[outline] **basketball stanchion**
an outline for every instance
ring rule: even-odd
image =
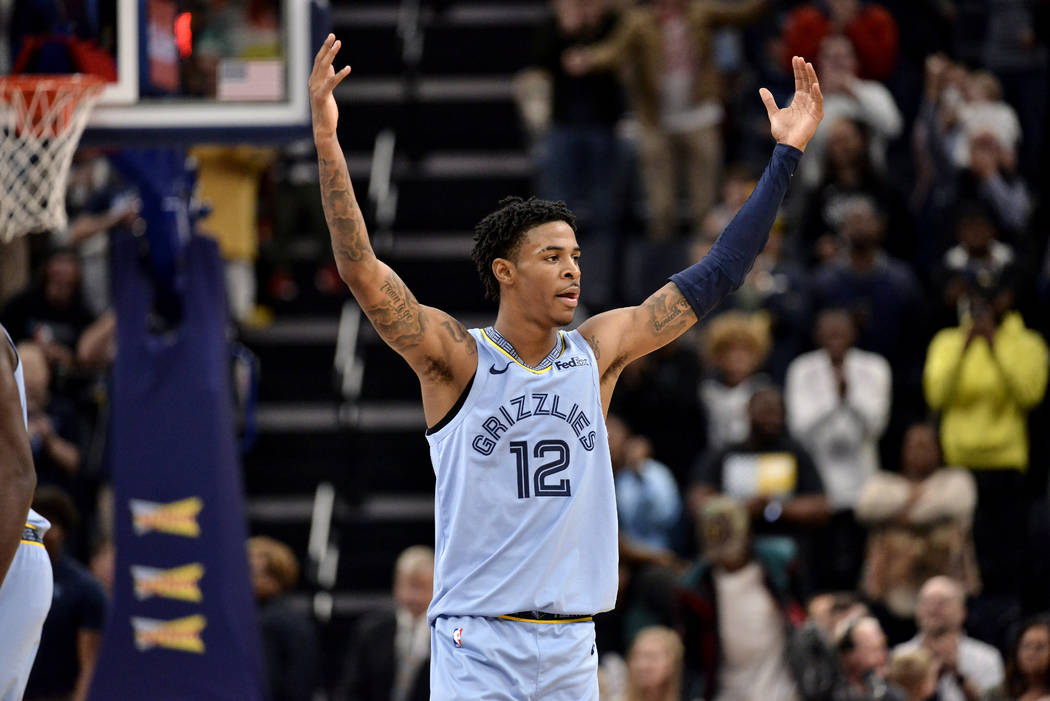
[[[0,241],[5,242],[29,233],[64,228],[67,223],[65,203],[66,187],[72,159],[92,109],[101,96],[106,81],[98,76],[83,74],[57,75],[26,75],[0,76]]]

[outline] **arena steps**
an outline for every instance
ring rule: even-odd
[[[326,403],[316,404],[266,405],[261,408],[259,434],[253,449],[244,456],[244,479],[249,495],[268,495],[285,493],[292,484],[297,489],[312,489],[322,482],[331,482],[351,493],[427,493],[433,489],[434,479],[429,458],[429,448],[424,435],[425,426],[417,390],[415,398],[398,401],[383,400],[361,401],[342,407]]]
[[[312,398],[329,396],[332,390],[333,376],[331,364],[332,348],[330,343],[300,343],[275,345],[266,350],[265,365],[260,368],[260,395],[269,399],[285,401],[308,400]],[[274,372],[275,368],[285,367],[293,363],[298,365],[298,373]]]
[[[430,232],[443,232],[455,240],[469,234],[482,217],[493,210],[501,199],[509,195],[527,196],[532,193],[534,175],[530,159],[521,150],[458,151],[436,150],[416,160],[400,157],[393,162],[393,180],[398,190],[395,226],[398,233],[418,236]],[[362,207],[367,207],[370,182],[371,152],[352,151],[347,154],[348,169]]]
[[[520,68],[521,54],[517,51],[508,51],[507,47],[529,47],[537,24],[546,16],[547,10],[543,0],[528,2],[485,2],[441,3],[444,8],[425,7],[420,16],[424,31],[420,69],[428,73],[448,71],[466,73],[479,70],[491,73],[510,73]],[[333,7],[331,15],[333,30],[342,41],[344,58],[362,75],[373,75],[380,71],[389,75],[398,75],[404,67],[397,32],[400,11],[396,4],[356,3]]]
[[[334,363],[339,327],[338,297],[317,305],[280,308],[277,322],[264,329],[244,331],[243,340],[257,355],[262,371],[256,445],[243,459],[251,531],[287,541],[303,562],[306,574],[294,601],[317,615],[330,659],[324,661],[328,683],[334,682],[353,623],[361,613],[390,605],[391,574],[396,556],[405,546],[434,542],[433,476],[416,378],[401,358],[388,348],[367,323],[361,323],[354,347],[363,372],[355,394],[345,398]],[[392,233],[370,226],[379,257],[391,264],[422,303],[445,309],[469,327],[490,325],[495,317],[495,305],[484,300],[470,255],[472,227],[507,194],[530,195],[535,174],[512,95],[512,75],[529,62],[535,30],[548,11],[546,0],[481,0],[424,2],[422,60],[416,75],[405,75],[396,3],[335,0],[332,5],[333,28],[344,44],[340,60],[353,65],[353,73],[336,91],[341,110],[339,135],[361,205],[371,219],[374,207],[368,200],[374,143],[381,130],[395,130],[397,150],[392,166],[392,183],[398,190]],[[321,567],[335,568],[334,586],[312,569],[309,547],[315,490],[326,483],[334,487],[335,499],[327,545],[339,558],[328,557]]]
[[[421,303],[448,311],[458,316],[478,316],[489,310],[495,315],[495,308],[483,299],[483,292],[473,263],[467,257],[456,260],[435,260],[429,256],[410,259],[397,258],[391,262],[398,274]]]
[[[493,148],[514,149],[523,147],[524,143],[515,107],[511,99],[510,78],[500,80],[485,78],[457,79],[422,79],[418,94],[408,89],[403,82],[393,79],[362,79],[355,83],[345,83],[337,89],[336,96],[342,109],[338,135],[344,148],[355,150],[370,148],[377,134],[384,129],[393,128],[402,142],[413,143],[417,155],[434,148],[452,149]]]
[[[531,173],[527,158],[518,153],[494,153],[487,156],[465,153],[452,153],[441,159],[433,157],[422,163],[420,171],[408,175],[398,182],[399,193],[397,213],[397,226],[407,230],[443,228],[470,231],[488,213],[495,209],[499,201],[509,195],[527,196],[532,192]]]
[[[363,614],[392,607],[391,587],[394,564],[400,550],[415,543],[432,541],[433,535],[433,500],[430,494],[418,497],[371,497],[355,507],[338,500],[333,519],[333,543],[339,547],[336,588],[320,592],[308,584],[317,573],[307,570],[302,587],[290,596],[291,604],[304,613],[312,614],[317,621],[324,655],[321,661],[327,686],[333,685],[341,673],[348,643],[352,638],[355,624]],[[247,508],[251,533],[268,535],[289,544],[306,564],[310,532],[308,524],[314,501],[311,493],[249,498]]]
[[[405,548],[419,542],[420,533],[428,533],[433,539],[433,495],[372,496],[357,504],[351,504],[342,499],[337,501],[333,516],[331,542],[339,547],[337,585],[333,592],[355,592],[380,590],[389,585],[397,554]],[[281,540],[298,552],[307,553],[310,536],[310,518],[313,506],[313,494],[306,493],[280,496],[256,497],[248,501],[247,510],[252,533],[262,533]]]

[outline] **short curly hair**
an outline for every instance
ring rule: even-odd
[[[762,312],[750,313],[731,311],[719,315],[709,322],[701,339],[701,355],[708,364],[717,365],[717,359],[726,350],[736,345],[743,345],[754,351],[756,365],[761,365],[769,353],[772,342],[768,315]]]
[[[508,258],[515,254],[526,232],[535,227],[549,222],[564,221],[576,232],[576,218],[563,202],[543,200],[533,197],[526,199],[518,197],[507,197],[499,202],[500,208],[483,218],[474,229],[474,244],[471,254],[485,291],[485,297],[498,303],[500,298],[499,284],[492,271],[492,262],[497,258]]]

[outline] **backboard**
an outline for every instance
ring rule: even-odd
[[[115,80],[107,84],[101,100],[93,112],[82,142],[92,144],[176,143],[190,141],[266,141],[296,138],[308,133],[309,111],[306,85],[314,49],[326,29],[324,13],[318,0],[17,0],[13,7],[0,0],[0,28],[7,27],[6,37],[0,37],[0,74],[16,69],[32,39],[62,34],[72,39],[79,52],[84,45],[96,64],[115,68]],[[29,72],[53,72],[47,65],[34,71],[32,62]]]

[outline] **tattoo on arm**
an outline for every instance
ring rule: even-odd
[[[628,362],[628,357],[625,353],[613,357],[608,367],[602,372],[600,381],[603,385],[611,380],[614,383]],[[600,342],[596,334],[593,334],[584,338],[593,351],[596,361],[600,362],[601,357]]]
[[[363,217],[357,204],[345,163],[341,159],[337,160],[319,158],[320,182],[323,207],[331,234],[333,251],[337,261],[358,262],[371,252],[371,248],[364,225]]]
[[[424,334],[425,316],[420,305],[404,283],[395,273],[391,273],[380,287],[384,297],[382,302],[365,310],[367,315],[383,339],[396,351],[400,352],[417,345],[422,342]]]
[[[469,355],[476,355],[477,351],[476,343],[467,330],[464,325],[452,318],[442,321],[442,325],[446,330],[454,343],[461,344],[466,344],[466,350]]]
[[[692,308],[682,294],[676,288],[661,290],[649,298],[644,305],[647,311],[649,328],[654,338],[671,340],[679,335],[696,321],[696,315]]]
[[[601,356],[599,344],[599,340],[596,335],[592,335],[586,338],[587,342],[591,347],[594,354],[596,360],[599,360]]]

